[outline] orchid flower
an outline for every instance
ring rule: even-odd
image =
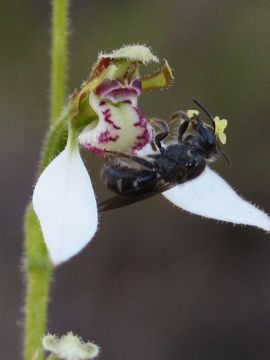
[[[154,62],[158,62],[158,58],[151,53],[150,49],[144,46],[135,45],[125,47],[108,54],[100,54],[97,62],[93,68],[89,78],[71,98],[69,106],[70,119],[68,140],[65,149],[57,156],[51,162],[41,174],[34,189],[33,200],[34,209],[39,219],[44,238],[52,261],[56,265],[62,263],[78,253],[88,244],[95,234],[98,224],[98,214],[96,201],[90,178],[80,155],[80,147],[97,156],[103,156],[106,151],[113,151],[125,153],[131,153],[143,157],[148,155],[152,150],[150,144],[154,130],[138,106],[138,99],[141,94],[150,90],[161,88],[166,88],[171,84],[173,77],[169,66],[166,60],[162,70],[142,79],[139,74],[139,66]],[[163,196],[177,206],[192,213],[206,217],[233,223],[256,226],[270,232],[270,219],[267,214],[242,198],[216,173],[207,166],[203,173],[195,179],[164,192]],[[214,117],[215,135],[222,145],[227,141],[224,131],[227,125],[227,120]],[[190,110],[186,112],[188,118],[198,114],[197,110]]]
[[[67,144],[64,150],[52,160],[39,177],[33,193],[33,206],[39,220],[47,248],[51,259],[54,265],[58,265],[75,255],[88,244],[95,234],[98,224],[97,204],[89,175],[81,158],[79,146],[101,157],[105,151],[138,151],[150,143],[152,132],[147,120],[138,107],[138,99],[141,93],[157,88],[166,88],[171,84],[172,74],[169,66],[166,61],[161,71],[140,79],[139,66],[151,62],[158,62],[158,58],[151,53],[150,49],[144,46],[136,45],[124,47],[108,54],[100,54],[96,63],[93,68],[89,78],[72,97],[69,106],[70,119]]]

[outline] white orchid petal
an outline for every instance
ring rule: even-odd
[[[236,224],[242,224],[255,226],[270,232],[270,217],[261,210],[243,199],[235,192],[227,182],[211,169],[207,168],[198,178],[179,186],[177,186],[163,193],[166,198],[174,204],[192,213],[206,217],[233,223]]]
[[[98,217],[97,212],[97,205],[90,178],[80,156],[78,149],[72,150],[67,147],[64,151],[59,154],[48,166],[43,172],[39,178],[34,190],[33,199],[33,206],[40,222],[45,242],[47,246],[52,262],[56,265],[62,263],[78,253],[91,239],[97,230]]]

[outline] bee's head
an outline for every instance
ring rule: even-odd
[[[214,132],[213,129],[206,124],[201,121],[195,114],[194,117],[191,121],[191,126],[194,133],[194,137],[196,140],[196,150],[208,161],[214,161],[218,158],[219,152],[219,146],[218,146],[216,137]]]
[[[192,113],[187,115],[191,118],[191,126],[196,135],[197,143],[203,156],[204,156],[207,161],[215,161],[218,157],[219,153],[223,154],[228,163],[230,162],[226,154],[222,151],[218,141],[225,145],[226,141],[226,136],[224,130],[227,125],[227,120],[223,119],[221,121],[217,115],[214,119],[206,108],[197,100],[193,100],[197,106],[198,106],[202,109],[209,119],[211,123],[210,125],[206,123],[202,122],[197,111],[192,111]]]

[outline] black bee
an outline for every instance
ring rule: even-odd
[[[215,123],[212,117],[206,109],[197,100],[193,100],[207,115],[211,121],[211,127],[200,120],[199,116],[194,114],[190,119],[184,111],[177,112],[173,115],[168,122],[162,120],[156,119],[152,121],[152,125],[161,129],[156,134],[152,145],[155,150],[152,154],[148,154],[145,158],[118,152],[107,152],[105,163],[102,172],[102,177],[108,188],[117,194],[113,197],[103,202],[99,206],[99,210],[104,211],[122,207],[153,196],[169,189],[179,184],[184,183],[197,177],[202,173],[205,168],[207,162],[215,161],[220,153],[222,152],[217,142],[215,131]],[[177,128],[177,135],[173,134]]]

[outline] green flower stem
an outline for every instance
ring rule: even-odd
[[[51,61],[51,122],[53,123],[58,117],[64,103],[66,94],[65,93],[66,74],[67,62],[68,21],[68,14],[69,0],[52,0],[52,38]]]
[[[43,360],[43,352],[41,342],[41,340],[46,328],[46,323],[49,291],[52,274],[52,266],[48,258],[46,248],[42,236],[38,221],[31,205],[29,205],[26,210],[24,227],[25,237],[25,249],[27,282],[25,312],[25,327],[24,350],[24,359],[29,360],[33,359],[38,360]]]
[[[49,293],[53,270],[42,235],[39,223],[30,203],[26,210],[24,222],[25,250],[26,294],[25,307],[24,342],[24,360],[43,360],[44,356],[42,348],[41,340],[46,330]],[[42,152],[39,173],[47,166],[50,162],[65,146],[67,138],[68,120],[69,115],[67,108],[61,113],[65,98],[65,90],[67,59],[68,8],[69,0],[52,0],[52,50],[51,54],[52,58],[51,79],[51,126]]]
[[[41,156],[41,160],[38,172],[38,175],[44,170],[57,154],[61,152],[65,147],[67,142],[68,134],[69,115],[68,111],[68,107],[63,109],[63,110],[58,120],[51,127],[46,138],[45,142]]]

